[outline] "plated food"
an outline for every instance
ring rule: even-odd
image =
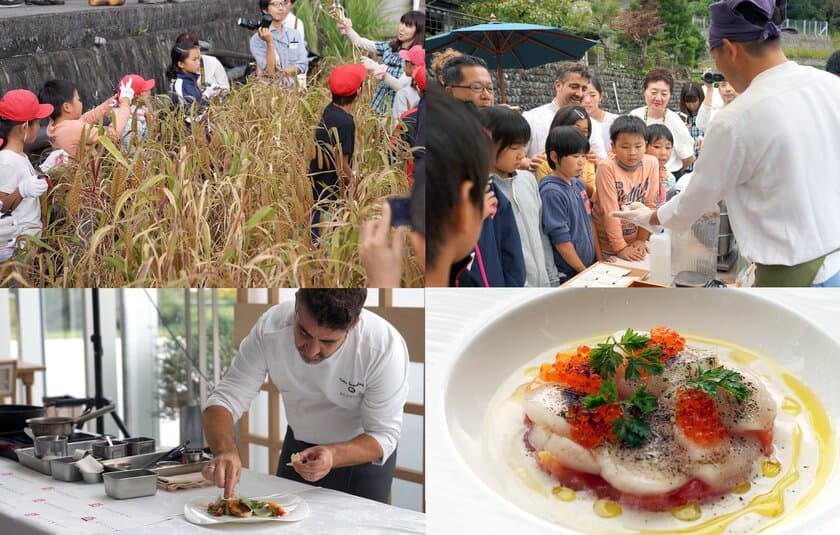
[[[285,516],[287,513],[283,507],[271,501],[249,500],[240,498],[232,499],[220,498],[208,504],[207,509],[207,513],[213,516],[218,517],[228,515],[241,518],[245,518],[253,516],[260,517],[278,517]]]
[[[712,340],[687,336],[665,326],[640,330],[629,329],[567,345],[532,359],[498,389],[483,425],[487,459],[498,466],[501,490],[511,501],[544,518],[565,524],[573,517],[579,530],[595,533],[614,533],[618,528],[669,534],[676,529],[712,533],[757,531],[806,504],[824,484],[831,467],[820,460],[833,459],[832,430],[818,401],[803,383],[767,359],[739,347]]]
[[[306,501],[299,496],[290,494],[277,494],[246,499],[244,498],[226,499],[207,496],[201,496],[190,499],[184,506],[184,515],[186,520],[192,523],[202,525],[209,525],[227,523],[289,522],[304,520],[309,514],[309,507]]]
[[[628,329],[592,347],[583,345],[570,352],[558,352],[553,362],[542,364],[536,378],[526,386],[522,401],[526,420],[525,443],[539,467],[567,489],[587,491],[625,506],[648,511],[664,511],[688,505],[706,503],[731,492],[749,481],[755,461],[772,456],[776,405],[760,376],[722,364],[715,350],[687,345],[684,336],[666,327],[656,327],[645,333]]]

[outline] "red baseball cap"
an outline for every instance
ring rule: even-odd
[[[421,45],[413,45],[410,49],[406,50],[399,50],[399,56],[403,59],[408,61],[416,66],[420,66],[425,64],[425,51]]]
[[[155,86],[155,79],[146,80],[141,76],[134,74],[128,74],[123,77],[117,87],[117,98],[119,101],[120,95],[119,85],[127,84],[131,79],[131,87],[138,96],[141,92],[153,89]]]
[[[421,65],[413,71],[412,77],[416,84],[421,90],[426,91],[426,70],[424,65]]]
[[[27,122],[36,119],[43,119],[50,116],[54,109],[52,105],[48,104],[40,104],[36,95],[30,91],[22,89],[15,89],[7,92],[0,100],[0,117],[16,122]]]
[[[328,80],[328,84],[331,91],[334,95],[341,96],[349,96],[355,94],[361,86],[366,76],[366,70],[364,66],[360,64],[350,64],[336,67],[331,73]]]

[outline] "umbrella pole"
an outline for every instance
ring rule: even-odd
[[[501,57],[497,57],[497,75],[499,84],[501,101],[502,104],[506,104],[506,97],[502,66],[501,63]]]

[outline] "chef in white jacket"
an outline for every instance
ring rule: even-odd
[[[363,307],[366,297],[366,289],[299,289],[294,302],[277,304],[266,312],[243,341],[230,368],[204,405],[203,422],[204,434],[215,457],[205,470],[205,476],[224,489],[225,497],[233,496],[242,463],[234,439],[234,423],[251,405],[266,377],[276,386],[282,396],[289,425],[284,439],[277,476],[302,481],[387,503],[396,460],[396,450],[402,423],[403,406],[407,397],[408,355],[404,339],[392,325]]]
[[[785,57],[779,39],[786,11],[785,0],[724,0],[711,5],[710,50],[718,69],[741,95],[717,113],[706,134],[703,149],[685,191],[654,211],[646,208],[611,214],[648,227],[660,225],[683,230],[722,198],[726,201],[731,226],[742,254],[757,264],[755,286],[840,286],[840,108],[840,78],[820,70],[796,64]]]

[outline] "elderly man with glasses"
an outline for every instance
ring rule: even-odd
[[[480,58],[474,56],[464,55],[453,58],[444,64],[442,71],[443,84],[446,91],[456,99],[466,102],[472,102],[478,108],[490,107],[494,105],[494,87],[492,79],[484,61]]]

